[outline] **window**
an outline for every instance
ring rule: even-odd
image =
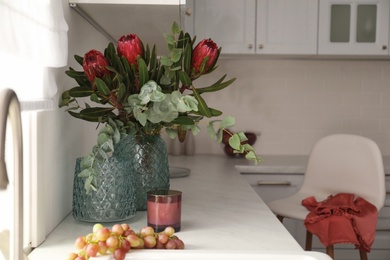
[[[29,221],[37,221],[34,205],[34,197],[31,191],[32,183],[36,182],[38,178],[37,174],[34,170],[36,163],[34,156],[30,151],[37,151],[34,136],[36,129],[36,118],[33,111],[53,108],[58,104],[53,99],[57,92],[57,86],[51,71],[55,68],[66,66],[68,55],[68,46],[67,33],[68,27],[64,18],[61,0],[0,0],[0,90],[7,88],[13,89],[16,93],[21,104],[22,114],[24,157],[24,202],[25,207],[24,211],[25,219],[24,223],[25,237],[24,245],[30,244],[34,246],[42,242],[39,234],[36,234],[37,225]],[[9,154],[12,149],[12,140],[8,130],[6,145]],[[1,203],[9,197],[10,188],[0,194]],[[2,231],[7,228],[9,223],[0,222],[0,237]],[[7,166],[12,164],[12,156],[8,155],[6,160]],[[8,216],[7,221],[12,222],[12,216]],[[7,207],[13,206],[11,201]],[[2,255],[0,251],[0,260]]]

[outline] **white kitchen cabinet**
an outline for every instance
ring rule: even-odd
[[[319,11],[319,23],[318,54],[349,55],[388,55],[389,31],[389,7],[390,0],[320,0]]]
[[[240,173],[244,176],[251,186],[263,200],[266,204],[271,201],[286,197],[291,195],[298,191],[303,181],[304,176],[303,174],[273,173]],[[379,213],[376,236],[372,249],[368,256],[370,260],[386,260],[390,259],[390,176],[386,175],[386,187],[387,193],[385,205]],[[283,223],[286,228],[303,248],[305,247],[306,231],[303,221],[284,218]],[[346,244],[335,244],[335,258],[341,260],[351,260],[360,258],[358,250],[354,249],[354,245]],[[325,252],[325,247],[321,244],[316,236],[313,236],[313,251],[318,251]]]
[[[266,204],[271,201],[282,198],[287,197],[297,192],[302,184],[303,180],[303,173],[299,174],[280,174],[274,173],[270,174],[254,173],[241,173],[249,183],[250,185]],[[289,219],[287,218],[282,222],[286,228],[299,244],[304,248],[306,231],[304,226],[303,221]]]
[[[187,1],[186,30],[192,34],[197,35],[199,41],[204,38],[211,38],[221,46],[224,54],[316,54],[317,50],[317,37],[318,1],[308,0],[296,0],[292,1],[280,0],[245,0],[241,1],[231,0],[193,0]]]
[[[256,52],[262,54],[317,54],[317,35],[318,13],[318,0],[295,0],[291,1],[281,0],[257,0],[257,32],[256,36],[257,48]]]
[[[255,30],[256,0],[246,0],[242,1],[232,0],[192,0],[186,2],[187,10],[185,20],[185,29],[192,35],[197,35],[197,41],[207,38],[210,38],[217,43],[220,48],[221,46],[224,54],[231,53],[251,54],[255,53]]]

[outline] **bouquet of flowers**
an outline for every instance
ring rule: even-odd
[[[98,135],[97,145],[93,149],[92,153],[84,158],[81,164],[83,172],[79,175],[91,179],[86,186],[94,188],[93,167],[95,160],[103,160],[107,158],[123,135],[136,134],[159,134],[163,128],[171,139],[177,137],[182,142],[189,131],[196,135],[200,130],[198,124],[202,119],[216,117],[223,115],[221,111],[208,105],[203,98],[203,94],[219,91],[233,83],[235,79],[226,80],[226,74],[213,84],[205,87],[195,87],[194,81],[200,77],[211,73],[217,68],[216,64],[221,51],[217,44],[210,39],[205,39],[201,41],[194,47],[195,38],[182,31],[178,24],[174,22],[170,33],[164,34],[170,54],[159,57],[154,45],[151,50],[149,45],[145,46],[135,33],[123,36],[117,41],[117,48],[111,42],[103,53],[96,50],[90,50],[83,57],[75,55],[75,60],[82,66],[83,70],[79,72],[71,68],[65,73],[76,81],[78,85],[63,92],[59,107],[69,106],[68,113],[74,117],[104,125]],[[209,120],[207,127],[211,139],[220,143],[224,135],[229,135],[229,145],[233,148],[235,153],[244,153],[246,158],[257,162],[261,160],[255,153],[253,149],[246,141],[246,136],[241,132],[233,134],[227,130],[235,124],[233,117],[229,116],[221,120]],[[89,96],[89,101],[81,104]]]

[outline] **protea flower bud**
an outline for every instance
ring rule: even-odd
[[[100,52],[96,50],[90,50],[84,55],[83,64],[83,69],[85,74],[92,84],[93,84],[94,81],[96,77],[99,78],[103,78],[104,75],[110,75],[110,74],[109,70],[105,67],[109,65],[108,61],[101,52]]]
[[[137,63],[137,59],[138,55],[143,56],[143,50],[142,43],[138,36],[135,34],[130,34],[126,36],[122,36],[118,41],[118,44],[117,49],[119,57],[123,56],[127,59],[130,65],[135,64]]]
[[[211,67],[214,63],[218,56],[218,47],[216,43],[210,39],[205,39],[200,42],[197,45],[192,52],[191,63],[192,70],[195,70],[195,75],[199,74],[201,65],[203,61],[207,56],[209,58],[208,59],[206,63],[202,72],[202,74],[206,73]]]

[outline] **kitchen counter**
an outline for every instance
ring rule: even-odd
[[[308,160],[309,156],[289,155],[269,155],[263,157],[264,161],[257,165],[252,165],[249,161],[243,160],[237,160],[235,167],[239,172],[248,174],[253,173],[262,173],[293,174],[304,174]],[[390,176],[390,156],[384,156],[383,159],[385,175]]]
[[[182,224],[181,231],[176,234],[184,241],[186,246],[185,250],[174,250],[176,254],[192,251],[197,252],[229,252],[236,253],[240,252],[265,253],[279,252],[284,253],[294,252],[304,254],[303,250],[241,175],[235,170],[234,165],[244,163],[245,159],[234,159],[221,155],[199,155],[195,156],[171,156],[169,160],[172,167],[186,167],[192,170],[189,177],[171,179],[171,189],[181,190],[183,194],[182,203]],[[77,236],[88,234],[92,229],[93,223],[75,221],[70,213],[47,238],[44,243],[30,253],[29,260],[48,259],[64,259],[69,253],[74,251],[74,241]],[[138,230],[146,225],[146,212],[137,212],[135,217],[125,222],[129,224],[132,229]],[[149,254],[158,250],[138,250],[136,254]],[[104,225],[111,226],[111,222]]]

